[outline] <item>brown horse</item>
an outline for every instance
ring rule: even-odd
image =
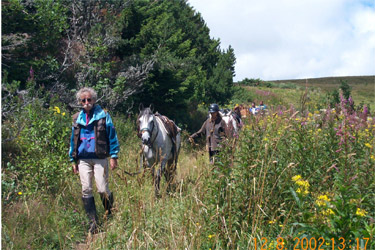
[[[239,104],[239,110],[241,114],[241,118],[245,118],[250,116],[249,106],[241,104],[240,106]]]

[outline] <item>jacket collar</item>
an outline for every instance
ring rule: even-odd
[[[95,104],[93,108],[90,113],[93,115],[92,116],[89,122],[89,124],[93,123],[94,121],[99,120],[106,117],[106,113],[105,112],[100,106],[100,105]],[[77,124],[79,124],[85,126],[86,126],[86,114],[83,109],[81,111],[78,116],[77,120]]]

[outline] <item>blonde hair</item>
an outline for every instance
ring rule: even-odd
[[[97,98],[97,94],[95,90],[93,88],[87,87],[83,87],[85,88],[82,88],[77,92],[76,97],[78,104],[82,103],[81,102],[81,95],[86,92],[90,93],[91,95],[92,100],[93,98],[93,102],[96,102]]]

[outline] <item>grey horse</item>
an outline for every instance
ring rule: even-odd
[[[159,196],[161,174],[164,175],[168,185],[168,190],[176,174],[177,164],[181,143],[181,129],[176,126],[174,122],[165,117],[158,114],[153,114],[151,106],[146,108],[140,107],[140,113],[138,117],[139,131],[139,135],[142,141],[143,158],[147,167],[152,169],[153,179],[154,177],[155,194]],[[166,124],[163,120],[172,125],[175,126],[175,136],[171,136],[171,133]]]

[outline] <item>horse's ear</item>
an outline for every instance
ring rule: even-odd
[[[144,108],[143,103],[140,103],[139,106],[139,111],[142,111]]]
[[[154,105],[152,104],[151,103],[149,107],[152,112],[154,111]]]

